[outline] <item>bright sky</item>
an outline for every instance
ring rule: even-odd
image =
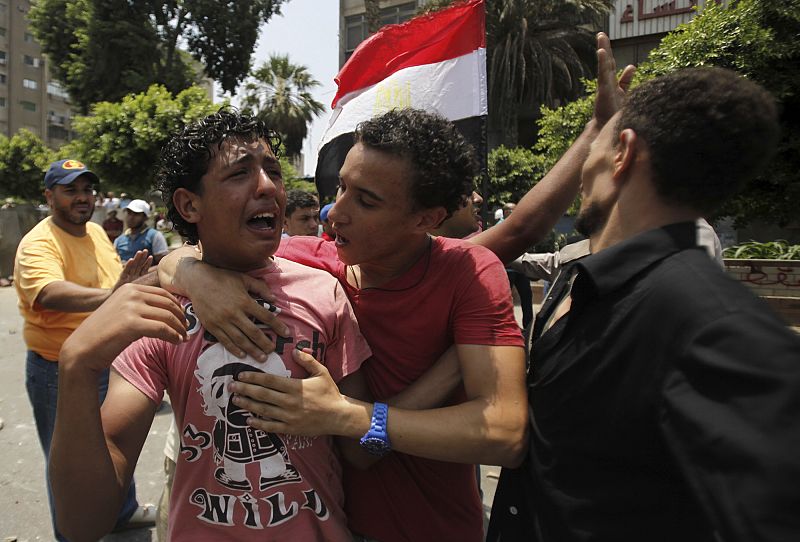
[[[273,53],[288,54],[291,63],[304,65],[315,79],[322,84],[313,91],[314,98],[325,106],[326,110],[310,126],[309,134],[304,143],[303,152],[305,157],[304,174],[313,176],[316,166],[318,146],[327,125],[330,114],[330,104],[336,92],[336,86],[333,79],[338,72],[338,30],[339,2],[334,0],[291,0],[281,6],[282,15],[272,17],[267,25],[262,27],[259,41],[253,56],[253,66],[258,67]]]

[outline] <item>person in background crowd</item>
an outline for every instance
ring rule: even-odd
[[[123,231],[123,222],[117,218],[117,209],[112,209],[108,211],[106,220],[103,220],[102,227],[108,236],[110,241],[113,243],[117,237],[121,235]]]
[[[319,201],[315,195],[301,190],[289,190],[287,193],[287,200],[286,215],[284,223],[284,237],[295,236],[299,235],[306,236],[318,236],[319,230],[319,211],[320,213]]]
[[[78,160],[68,159],[52,163],[44,177],[45,193],[52,215],[38,223],[20,242],[15,259],[14,282],[18,294],[20,311],[24,319],[23,335],[28,348],[26,366],[26,387],[32,407],[39,439],[47,462],[56,419],[56,407],[59,390],[60,350],[67,337],[118,288],[139,278],[146,273],[152,258],[140,252],[123,267],[104,230],[90,220],[94,207],[93,187],[99,182],[97,176]],[[140,507],[136,499],[135,484],[131,483],[130,488],[118,511],[115,530],[154,525],[155,508],[151,505]],[[108,385],[108,370],[96,374],[88,400],[103,402]],[[66,540],[55,527],[55,510],[49,484],[48,495],[56,540]]]
[[[533,321],[534,314],[533,307],[533,296],[529,278],[524,274],[516,271],[510,268],[506,268],[507,277],[511,289],[516,289],[519,297],[522,314],[522,325],[523,329],[527,329]],[[509,217],[516,207],[516,203],[506,203],[503,207],[503,221]]]
[[[119,198],[115,197],[114,192],[108,191],[104,200],[103,205],[107,211],[113,209],[117,209],[119,206]]]
[[[335,241],[335,233],[330,223],[328,215],[330,211],[334,205],[333,203],[329,203],[322,208],[320,212],[320,220],[322,228],[322,232],[320,236],[327,241]]]
[[[114,245],[122,261],[125,262],[134,256],[138,251],[145,250],[152,255],[154,265],[157,265],[161,258],[168,253],[168,247],[164,235],[159,231],[149,226],[147,222],[151,212],[150,205],[141,199],[131,200],[125,209],[128,229],[114,241]]]
[[[451,216],[430,233],[433,235],[461,239],[468,238],[478,233],[482,230],[482,224],[480,215],[483,199],[479,193],[473,190],[470,195],[465,196],[462,206],[454,212]]]

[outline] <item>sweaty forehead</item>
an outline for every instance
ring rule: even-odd
[[[265,155],[275,160],[275,155],[268,142],[263,139],[256,139],[241,137],[234,137],[226,140],[220,145],[217,151],[212,154],[212,161],[217,162],[223,166],[251,157],[259,159]]]

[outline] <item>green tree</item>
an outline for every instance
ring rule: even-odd
[[[153,83],[161,84],[173,92],[179,92],[194,83],[197,77],[192,58],[199,62],[205,74],[219,83],[225,92],[233,92],[246,76],[250,68],[250,59],[259,34],[259,27],[277,13],[285,0],[254,0],[234,2],[219,2],[212,0],[131,1],[125,0],[38,0],[29,11],[31,28],[49,59],[53,76],[65,86],[75,103],[86,113],[91,104],[100,101],[117,101],[129,93],[143,92]],[[179,48],[179,43],[186,48],[191,57]]]
[[[542,167],[543,158],[529,149],[521,147],[512,148],[501,146],[492,150],[488,156],[488,173],[491,192],[485,200],[489,209],[499,208],[505,203],[519,201],[539,177]]]
[[[487,69],[489,81],[489,124],[501,133],[505,144],[516,145],[518,140],[518,122],[520,114],[538,110],[541,105],[552,107],[579,97],[583,90],[579,79],[593,76],[596,72],[595,35],[592,29],[602,27],[603,18],[614,3],[610,0],[497,0],[487,4]]]
[[[221,105],[212,103],[201,87],[191,87],[174,96],[162,86],[153,85],[144,93],[127,96],[117,103],[101,102],[94,105],[90,116],[76,117],[73,126],[79,137],[65,146],[64,151],[85,161],[104,183],[114,188],[142,195],[152,188],[161,149],[170,136],[187,124],[217,111]]]
[[[43,180],[49,164],[57,159],[56,152],[48,148],[40,138],[26,129],[22,129],[10,138],[0,135],[0,195],[5,197],[10,196],[31,201],[43,199],[42,194],[44,189]]]
[[[265,63],[251,74],[251,79],[245,85],[245,92],[242,102],[242,110],[247,113],[257,115],[281,135],[288,156],[296,156],[301,152],[303,141],[307,134],[309,122],[325,110],[323,105],[312,97],[311,90],[321,85],[307,70],[305,66],[292,64],[287,55],[272,54]]]
[[[365,10],[365,16],[367,24],[367,31],[370,36],[379,30],[381,26],[380,13],[379,0],[364,0]]]
[[[733,216],[740,227],[756,219],[784,224],[797,218],[797,205],[800,200],[800,178],[796,175],[800,167],[800,40],[800,0],[777,3],[766,0],[738,0],[724,6],[709,2],[704,10],[690,22],[670,33],[640,67],[634,84],[685,67],[712,65],[729,68],[757,81],[770,90],[780,103],[783,134],[776,157],[765,174],[747,185],[743,191],[720,210],[719,216]],[[540,136],[535,149],[542,154],[546,168],[551,167],[580,132],[592,113],[592,99],[587,97],[557,109],[543,108],[543,117],[539,122]],[[595,87],[590,82],[589,93]]]

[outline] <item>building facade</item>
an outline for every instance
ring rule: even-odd
[[[708,2],[725,3],[729,0],[616,0],[604,29],[611,39],[618,65],[638,64],[645,60],[650,52],[668,32],[680,25],[689,22],[695,15],[698,8],[702,9]],[[339,67],[343,65],[355,49],[369,34],[367,28],[365,0],[340,0],[340,44]],[[418,7],[425,4],[425,0],[379,0],[381,25],[401,23],[413,17]]]
[[[365,4],[365,0],[339,0],[340,7],[339,11],[340,27],[339,67],[340,69],[358,45],[369,36]],[[416,13],[418,6],[426,4],[425,0],[383,0],[379,2],[380,8],[380,20],[381,26],[389,24],[397,24],[411,19]]]
[[[71,124],[73,115],[67,92],[56,82],[50,79],[44,56],[28,25],[27,15],[30,8],[30,0],[0,0],[0,133],[10,138],[21,129],[27,129],[39,137],[51,148],[58,148],[72,138]]]
[[[651,50],[657,47],[662,38],[680,25],[688,22],[695,16],[698,8],[702,9],[707,2],[727,3],[727,0],[616,0],[614,8],[608,18],[606,30],[612,43],[615,58],[618,66],[632,64],[637,65],[646,60]]]

